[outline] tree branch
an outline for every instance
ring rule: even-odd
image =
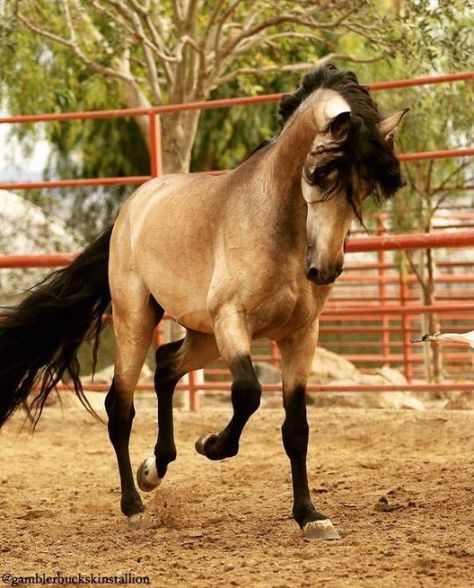
[[[203,32],[203,40],[207,39],[221,9],[226,0],[217,0]]]
[[[69,34],[70,41],[73,43],[76,43],[76,35],[74,27],[73,27],[69,4],[68,0],[62,0],[63,10],[64,11],[66,24]]]
[[[130,37],[135,43],[138,41],[142,44],[153,93],[158,104],[162,102],[161,95],[161,91],[156,72],[156,64],[151,53],[153,51],[159,60],[165,74],[166,79],[170,81],[173,77],[170,69],[167,64],[179,61],[176,57],[172,57],[166,54],[154,41],[149,39],[144,31],[143,24],[138,14],[134,12],[117,0],[103,0],[117,10],[118,14],[113,14],[99,3],[100,0],[92,0],[93,6],[109,18],[113,18],[116,23],[129,33]],[[161,41],[157,33],[157,39],[160,43]],[[134,26],[130,26],[129,22],[132,22]]]
[[[173,21],[176,27],[177,32],[178,36],[181,34],[183,21],[184,19],[183,9],[180,4],[179,0],[172,0]]]
[[[263,21],[251,28],[244,31],[234,39],[232,39],[228,46],[224,48],[223,55],[224,57],[233,51],[242,40],[255,35],[264,30],[283,24],[296,24],[310,29],[327,30],[332,30],[337,27],[354,13],[357,9],[352,9],[339,17],[338,19],[332,22],[321,22],[315,21],[311,18],[312,14],[316,9],[314,8],[305,12],[285,13]]]
[[[132,12],[132,22],[139,38],[141,41],[143,50],[145,57],[150,85],[154,99],[156,104],[162,104],[162,94],[157,74],[156,64],[153,57],[149,41],[146,37],[140,18],[136,12]]]
[[[444,190],[444,189],[451,180],[454,177],[469,165],[471,163],[468,161],[464,161],[451,172],[437,187],[432,190],[431,194],[434,195]]]
[[[127,0],[128,3],[136,13],[144,17],[146,17],[150,12],[150,5],[149,0],[146,0],[145,5],[141,5],[137,0]]]
[[[133,83],[133,77],[130,76],[112,68],[99,64],[88,58],[80,49],[76,43],[48,31],[37,26],[30,21],[23,14],[18,13],[18,18],[28,29],[42,37],[67,47],[70,48],[79,60],[93,71],[107,77],[113,77],[128,83]]]
[[[102,44],[109,52],[113,51],[106,39],[93,23],[90,15],[81,3],[81,0],[72,0],[75,9],[82,19],[83,22],[87,25],[88,29],[94,40],[98,43]]]
[[[336,60],[347,61],[361,63],[372,63],[383,58],[381,55],[373,58],[363,59],[358,59],[342,53],[330,53],[315,62],[310,62],[294,64],[265,66],[258,68],[239,68],[228,73],[218,78],[217,83],[226,83],[242,75],[253,75],[258,76],[270,73],[277,73],[306,71],[315,67],[324,65],[331,61]]]
[[[406,249],[405,253],[411,269],[417,278],[421,286],[424,287],[424,283],[423,278],[412,257],[412,252]]]

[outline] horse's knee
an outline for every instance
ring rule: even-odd
[[[232,403],[235,412],[249,416],[259,408],[261,397],[262,388],[255,374],[252,364],[250,356],[245,356],[240,359],[233,365],[234,379],[232,386]]]
[[[250,415],[257,411],[260,405],[262,389],[260,384],[256,379],[248,378],[242,378],[244,379],[235,380],[232,386],[232,402],[234,411],[243,414]]]

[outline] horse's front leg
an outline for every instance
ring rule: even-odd
[[[214,336],[188,330],[184,339],[160,346],[156,353],[155,389],[158,403],[158,435],[154,455],[147,458],[140,466],[137,472],[137,482],[142,491],[152,491],[160,484],[166,473],[169,463],[175,460],[176,456],[173,421],[173,396],[176,385],[180,378],[191,371],[203,368],[208,363],[217,358],[219,354]]]
[[[231,397],[233,409],[233,416],[227,425],[221,432],[201,437],[196,443],[196,451],[212,460],[218,460],[234,456],[238,453],[240,437],[245,426],[250,417],[259,407],[261,395],[261,387],[256,376],[251,360],[250,351],[251,337],[248,332],[242,313],[227,310],[215,319],[215,334],[217,343],[221,356],[226,362],[232,374],[233,380],[231,391]]]
[[[318,323],[316,322],[296,331],[288,338],[278,343],[282,359],[283,401],[285,412],[285,418],[282,428],[283,445],[291,463],[291,467],[293,487],[293,516],[307,538],[319,538],[327,540],[339,539],[339,535],[328,518],[316,510],[311,500],[308,483],[306,462],[309,433],[306,411],[306,382],[315,353],[318,337]]]

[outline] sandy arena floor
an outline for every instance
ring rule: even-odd
[[[17,415],[0,434],[0,574],[24,575],[37,573],[73,575],[79,572],[112,575],[129,572],[150,577],[151,586],[193,588],[230,586],[271,587],[319,586],[324,587],[474,587],[474,412],[434,411],[427,412],[308,408],[311,431],[309,470],[315,505],[330,517],[344,538],[331,543],[304,541],[291,517],[291,491],[289,466],[280,441],[281,410],[261,409],[245,430],[239,457],[223,462],[211,462],[194,452],[194,442],[200,434],[217,430],[228,420],[229,409],[205,409],[199,414],[176,412],[177,458],[159,492],[145,497],[153,518],[149,530],[130,533],[119,511],[118,475],[105,427],[80,410],[49,408],[33,436],[21,431],[22,415]],[[131,450],[135,468],[151,451],[154,444],[155,418],[152,409],[141,410],[135,422]]]

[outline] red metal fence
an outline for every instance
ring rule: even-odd
[[[443,325],[450,326],[453,319],[465,321],[459,330],[468,330],[469,321],[474,325],[474,302],[471,294],[468,302],[453,297],[453,292],[444,300],[429,306],[414,303],[415,298],[412,287],[417,279],[412,275],[401,277],[393,263],[385,260],[384,252],[420,248],[451,248],[472,247],[474,243],[474,229],[446,233],[395,235],[379,235],[375,237],[353,238],[348,245],[348,252],[377,252],[377,262],[358,264],[347,264],[346,271],[322,317],[321,340],[334,348],[334,338],[348,332],[373,335],[372,340],[345,341],[341,346],[354,349],[344,353],[348,358],[362,366],[373,363],[401,366],[409,383],[405,385],[377,386],[378,391],[402,390],[423,391],[472,390],[472,384],[451,381],[441,384],[429,384],[411,381],[414,376],[420,376],[421,352],[415,352],[409,342],[410,336],[420,328],[418,324],[420,313],[438,313],[443,320]],[[274,102],[280,99],[281,94],[256,96],[145,108],[0,117],[0,122],[9,124],[138,116],[149,116],[150,176],[139,176],[75,179],[17,183],[0,181],[0,189],[30,189],[110,185],[138,184],[161,174],[160,116],[183,110],[206,109]],[[39,255],[0,255],[0,268],[50,267],[65,265],[72,260],[71,254]],[[383,90],[422,85],[474,80],[474,71],[455,74],[367,84],[373,90]],[[415,161],[474,155],[474,147],[426,152],[400,154],[401,161]],[[178,387],[190,390],[191,408],[197,408],[197,390],[223,390],[229,388],[229,381],[211,381],[196,383],[194,374],[190,374],[189,382]],[[457,276],[449,273],[449,262],[445,271],[439,282],[446,285],[473,284],[474,271]],[[368,391],[374,387],[362,385],[346,386],[309,386],[309,391]],[[359,302],[344,294],[344,288],[353,290],[354,284],[371,289],[371,294]],[[257,354],[257,359],[269,360],[275,365],[280,364],[276,346],[272,343],[266,352]],[[446,354],[451,364],[467,365],[470,359],[466,351]],[[207,372],[209,378],[221,377],[225,372],[217,366]],[[99,384],[88,384],[88,389],[101,390],[107,387]],[[263,389],[269,391],[280,390],[280,385],[266,385]],[[360,348],[367,351],[360,354]],[[145,385],[138,388],[151,388]]]

